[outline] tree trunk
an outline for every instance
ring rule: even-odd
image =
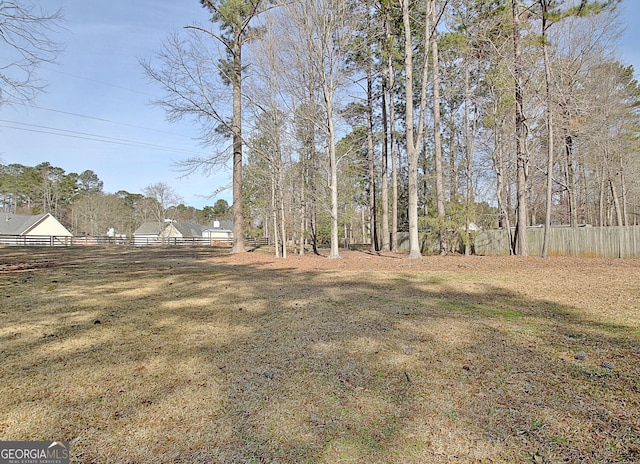
[[[371,70],[371,63],[367,63],[367,154],[368,164],[369,186],[369,219],[371,239],[371,251],[378,252],[377,221],[376,194],[376,181],[374,155],[373,136],[373,96]]]
[[[606,183],[605,182],[606,176],[605,172],[605,168],[603,165],[599,186],[600,184],[599,199],[599,212],[600,226],[606,226],[605,209],[605,187]]]
[[[506,230],[509,242],[509,247],[510,255],[515,254],[514,241],[511,232],[511,228],[509,216],[509,208],[505,201],[505,190],[503,177],[504,169],[504,154],[502,142],[499,139],[498,132],[496,129],[496,136],[495,147],[493,157],[494,168],[496,173],[496,189],[499,212],[500,220],[498,225]]]
[[[282,184],[282,171],[280,168],[279,173],[279,184],[280,186],[278,190],[279,196],[280,225],[280,234],[282,246],[282,258],[287,258],[287,247],[286,226],[285,217],[284,194]]]
[[[567,187],[568,203],[570,222],[571,227],[577,227],[577,212],[576,189],[573,147],[573,139],[567,128],[565,131],[565,154]]]
[[[449,126],[450,127],[448,144],[449,150],[449,164],[448,168],[449,174],[449,190],[448,199],[451,203],[457,201],[458,188],[456,160],[456,123],[455,119],[456,113],[453,102],[450,106],[449,117],[450,115]]]
[[[609,184],[615,212],[616,216],[616,222],[618,226],[624,226],[622,215],[622,213],[616,187],[614,180],[611,176],[609,179]]]
[[[464,252],[468,257],[471,253],[470,230],[471,213],[473,209],[475,201],[473,189],[473,178],[472,174],[475,130],[475,122],[476,120],[474,112],[474,131],[471,130],[471,126],[470,109],[471,105],[470,96],[470,72],[469,53],[465,53],[465,77],[464,82],[465,94],[464,113],[465,135],[465,149],[466,171],[466,195]]]
[[[381,227],[381,251],[386,252],[390,251],[389,217],[388,180],[388,152],[389,134],[386,99],[387,99],[387,79],[388,71],[385,67],[383,70],[383,76],[381,102],[382,126],[382,134],[383,138],[382,145],[381,170],[381,198],[382,206],[381,210],[382,214]]]
[[[389,141],[391,162],[392,180],[392,197],[391,202],[392,206],[391,217],[392,226],[391,227],[391,244],[390,242],[391,251],[398,252],[398,176],[395,140],[395,69],[393,65],[393,56],[390,50],[387,57],[388,80],[389,110]],[[390,7],[386,3],[385,14],[385,22],[386,34],[388,41],[392,37],[390,20],[391,16]]]
[[[546,30],[547,30],[547,24],[548,0],[539,0],[542,7],[542,37],[543,57],[545,73],[546,124],[548,141],[547,146],[547,162],[546,185],[546,200],[545,219],[544,234],[541,255],[544,259],[548,257],[550,234],[552,206],[553,182],[554,152],[554,131],[552,105],[551,90],[551,69],[549,61]]]
[[[620,168],[619,172],[621,188],[622,210],[622,214],[623,226],[628,226],[629,224],[628,217],[628,213],[627,192],[624,171],[624,166],[622,162],[622,157],[620,163]]]
[[[280,244],[278,228],[277,212],[278,212],[277,206],[276,185],[276,181],[274,177],[272,177],[271,182],[271,217],[273,230],[273,234],[275,253],[275,257],[278,258],[280,257]]]
[[[300,207],[299,236],[299,255],[303,256],[305,252],[305,242],[306,220],[306,200],[305,196],[306,192],[305,183],[306,176],[305,173],[306,167],[306,163],[303,156],[301,168],[300,190],[299,188]]]
[[[517,169],[517,211],[516,234],[517,254],[521,256],[528,256],[529,252],[528,248],[527,225],[528,218],[527,195],[528,174],[529,162],[525,147],[526,135],[527,131],[524,112],[521,56],[520,43],[520,26],[519,9],[516,0],[512,0],[513,39],[514,55],[515,110],[515,134]]]
[[[330,249],[329,258],[339,258],[338,208],[338,187],[337,162],[335,140],[335,131],[333,117],[333,103],[325,84],[325,101],[327,114],[328,134],[328,142],[330,177]]]
[[[401,0],[404,29],[405,73],[405,104],[406,137],[408,164],[408,209],[409,231],[409,258],[417,259],[421,257],[421,252],[418,231],[418,178],[417,174],[418,166],[418,150],[414,138],[413,88],[413,48],[411,32],[411,24],[409,10],[409,0]]]
[[[446,255],[448,251],[448,245],[446,241],[446,220],[442,155],[442,146],[440,128],[441,119],[440,116],[440,86],[439,65],[438,50],[437,33],[434,29],[431,40],[432,58],[433,109],[434,125],[434,149],[435,163],[436,185],[436,195],[438,222],[438,232],[440,252],[441,255]],[[431,0],[431,5],[432,23],[436,24],[437,19],[436,0]]]
[[[233,229],[234,234],[232,252],[237,253],[245,252],[244,229],[243,197],[242,184],[242,105],[242,66],[240,38],[235,39],[233,49],[233,69],[234,69],[232,94],[233,102],[232,130],[233,160],[232,188],[233,192],[233,216],[234,220]]]

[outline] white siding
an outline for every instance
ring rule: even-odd
[[[26,233],[25,235],[32,236],[73,236],[70,232],[52,216],[47,216],[44,220],[37,225]]]

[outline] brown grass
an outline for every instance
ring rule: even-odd
[[[34,249],[0,248],[0,440],[70,439],[74,462],[125,463],[284,463],[303,462],[422,463],[635,462],[640,460],[640,260],[443,257],[409,260],[399,255],[375,255],[351,250],[338,261],[312,256],[279,260],[259,251],[236,257],[218,249],[173,249],[87,248]],[[579,351],[587,353],[584,362],[574,358]],[[604,361],[614,362],[614,369],[600,367]]]

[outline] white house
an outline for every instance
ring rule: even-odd
[[[72,233],[65,228],[56,218],[49,213],[34,215],[30,215],[7,213],[0,213],[0,243],[12,245],[67,245],[71,244]]]
[[[214,241],[229,243],[233,242],[233,221],[222,221],[214,220],[207,226],[203,228],[202,236],[208,238],[212,242],[216,242]]]
[[[214,242],[223,242],[227,243],[233,241],[233,231],[225,228],[217,221],[205,226],[189,221],[166,220],[162,223],[156,222],[148,222],[144,223],[133,233],[135,245],[156,245],[164,242],[175,243],[189,243],[210,245]]]

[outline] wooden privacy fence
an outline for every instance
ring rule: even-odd
[[[619,258],[640,258],[640,226],[622,227],[551,227],[549,238],[549,256],[569,256]],[[476,237],[474,242],[475,254],[493,256],[509,255],[509,236],[506,229],[482,231]],[[541,256],[544,233],[544,228],[532,227],[527,230],[529,245],[529,256]]]

